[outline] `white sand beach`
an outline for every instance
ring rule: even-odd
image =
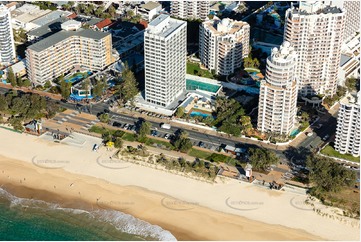
[[[351,218],[334,219],[319,215],[313,211],[311,206],[303,204],[307,196],[302,194],[283,191],[272,191],[248,183],[232,180],[211,184],[142,166],[115,160],[108,158],[112,153],[103,149],[98,152],[92,152],[91,148],[100,139],[83,137],[87,140],[84,147],[80,147],[54,143],[30,135],[22,134],[0,129],[0,167],[0,185],[11,188],[27,197],[31,195],[18,187],[35,189],[58,195],[48,199],[65,204],[71,204],[71,200],[78,199],[90,204],[121,210],[134,216],[162,227],[172,232],[180,240],[207,240],[359,240],[359,221]],[[43,198],[40,194],[32,191],[31,196]]]

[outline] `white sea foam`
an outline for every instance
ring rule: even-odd
[[[0,197],[5,198],[10,202],[10,207],[14,207],[19,206],[38,209],[53,210],[61,210],[65,212],[76,214],[81,214],[85,213],[97,220],[111,224],[115,227],[120,231],[126,233],[163,241],[176,241],[176,239],[169,231],[165,230],[159,226],[151,224],[145,221],[136,218],[128,214],[113,210],[107,210],[103,209],[91,211],[88,211],[80,209],[67,208],[63,208],[59,205],[54,203],[49,203],[41,200],[22,198],[16,197],[0,187]]]

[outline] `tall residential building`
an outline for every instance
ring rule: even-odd
[[[260,92],[258,111],[258,123],[257,128],[262,132],[271,132],[281,134],[289,135],[295,125],[297,109],[297,82],[296,77],[297,55],[294,49],[288,42],[284,42],[279,48],[281,49],[273,48],[271,55],[267,58],[267,62],[265,78],[261,83]]]
[[[10,12],[7,7],[5,7],[2,3],[0,6],[0,63],[3,64],[8,64],[14,61],[15,61],[16,55],[14,42],[13,35],[13,31],[11,25],[11,19]]]
[[[343,40],[343,35],[345,27],[345,13],[340,7],[325,5],[318,1],[301,1],[298,9],[291,5],[291,8],[286,11],[285,18],[285,22],[284,41],[288,41],[294,47],[298,54],[298,64],[296,73],[299,81],[299,94],[305,96],[309,94],[320,94],[333,95],[336,93],[338,77],[338,73],[341,55],[341,48]]]
[[[144,34],[144,53],[145,75],[145,100],[155,105],[166,107],[176,99],[186,88],[186,44],[186,31],[187,23],[184,21],[173,19],[169,15],[162,14],[150,22]]]
[[[249,50],[250,28],[249,24],[245,22],[232,20],[227,18],[219,20],[216,16],[213,20],[205,21],[200,25],[199,42],[199,47],[201,63],[207,68],[214,71],[218,74],[223,75],[228,75],[234,72],[235,69],[241,67],[243,59],[248,56]]]
[[[210,9],[210,1],[171,1],[171,14],[172,16],[184,19],[198,19],[205,20],[208,16]]]
[[[355,34],[356,32],[360,32],[360,9],[361,1],[352,1],[346,0],[348,1],[342,0],[333,0],[331,1],[324,1],[324,4],[325,3],[336,6],[340,8],[344,8],[346,12],[346,20],[344,36],[344,42],[351,39]]]
[[[62,24],[63,30],[52,35],[28,47],[26,51],[27,68],[27,72],[29,80],[37,84],[43,85],[46,81],[51,81],[63,74],[71,71],[74,69],[80,69],[92,71],[100,71],[113,62],[111,51],[112,49],[112,43],[111,34],[102,32],[79,28],[79,25],[73,20],[71,20]]]
[[[360,156],[360,112],[361,96],[360,91],[357,95],[357,99],[349,94],[340,101],[340,106],[338,115],[337,124],[335,144],[335,149],[342,154],[351,154],[354,156]]]

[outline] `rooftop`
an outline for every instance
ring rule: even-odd
[[[182,26],[186,26],[187,22],[171,18],[169,15],[162,14],[149,23],[148,27],[146,30],[146,32],[165,38],[167,37],[175,31]]]
[[[203,22],[203,26],[204,26],[215,34],[220,35],[234,34],[240,31],[245,27],[249,27],[248,23],[241,21],[237,21],[227,18],[221,20],[217,18],[213,18],[215,19]]]
[[[28,49],[38,52],[40,52],[64,40],[72,36],[79,36],[92,39],[99,40],[111,34],[87,29],[80,29],[77,31],[65,31],[63,30],[52,35],[28,47]]]
[[[361,93],[360,91],[356,94],[358,95],[353,95],[349,93],[347,93],[347,95],[340,100],[340,103],[346,105],[350,105],[355,104],[360,105],[361,101]]]
[[[101,29],[105,27],[110,25],[111,23],[112,25],[112,21],[108,18],[106,19],[105,19],[97,23],[96,26],[98,29]]]
[[[61,18],[56,19],[44,25],[43,26],[30,31],[28,33],[29,36],[41,37],[44,38],[54,33],[58,32],[62,30],[61,25],[63,23],[69,20],[69,19],[65,17],[61,17]]]
[[[144,4],[140,5],[140,7],[145,9],[147,10],[151,10],[158,7],[161,7],[161,4],[157,2],[153,2],[151,1],[149,2],[148,2]]]
[[[324,5],[321,4],[321,5],[313,7],[314,8],[309,7],[304,9],[302,7],[300,8],[292,8],[292,13],[296,14],[305,15],[324,14],[336,14],[343,13],[342,9],[336,6]],[[306,10],[307,8],[308,10],[308,11]]]
[[[63,16],[67,16],[72,13],[67,11],[56,10],[49,13],[44,16],[37,19],[31,22],[40,26],[41,26],[45,25]]]
[[[341,54],[340,66],[342,67],[343,66],[349,61],[353,58],[349,56],[344,54]]]

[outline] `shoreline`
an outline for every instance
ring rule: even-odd
[[[169,205],[181,202],[164,194],[149,191],[145,189],[137,187],[123,187],[111,184],[103,180],[90,177],[76,175],[59,170],[50,172],[46,174],[41,174],[29,165],[21,161],[12,160],[8,158],[0,156],[0,170],[5,172],[0,174],[0,183],[2,188],[17,197],[35,199],[58,204],[62,207],[77,209],[83,209],[89,211],[96,209],[110,209],[120,211],[131,215],[135,217],[161,227],[169,231],[179,240],[282,240],[321,240],[323,239],[300,230],[287,228],[283,226],[266,224],[237,216],[223,213],[199,206],[192,208],[187,208],[188,204],[184,203],[184,210],[172,210],[163,207],[156,201],[161,201],[165,198],[170,200]],[[47,184],[41,184],[41,189],[35,187],[39,184],[38,179],[32,181],[31,177],[37,176],[40,179],[46,179]],[[113,195],[126,195],[130,198],[122,200],[112,200]],[[180,211],[182,214],[182,218],[177,220],[176,216]],[[89,193],[82,192],[87,188],[93,192]],[[71,183],[75,178],[77,182]],[[148,210],[154,210],[148,214]],[[199,228],[201,223],[203,228]],[[72,187],[68,184],[74,184]],[[92,193],[97,190],[96,194]],[[156,214],[160,216],[153,216]],[[160,219],[162,217],[167,219]]]
[[[11,193],[17,196],[32,196],[44,200],[58,198],[63,206],[80,206],[109,208],[129,214],[169,231],[179,240],[337,240],[359,240],[359,221],[345,218],[345,222],[320,216],[310,209],[302,207],[297,208],[292,202],[299,202],[307,196],[286,192],[266,190],[247,183],[236,181],[218,182],[214,184],[208,184],[166,172],[125,162],[118,162],[118,166],[127,163],[126,169],[105,168],[99,165],[99,160],[106,159],[112,152],[101,150],[97,153],[90,150],[95,142],[99,142],[98,138],[84,136],[87,140],[87,145],[83,147],[78,147],[46,141],[34,136],[14,133],[6,130],[0,130],[0,147],[2,147],[0,157],[0,184],[5,184]],[[34,163],[34,159],[53,160],[58,163],[51,167],[38,166]]]

